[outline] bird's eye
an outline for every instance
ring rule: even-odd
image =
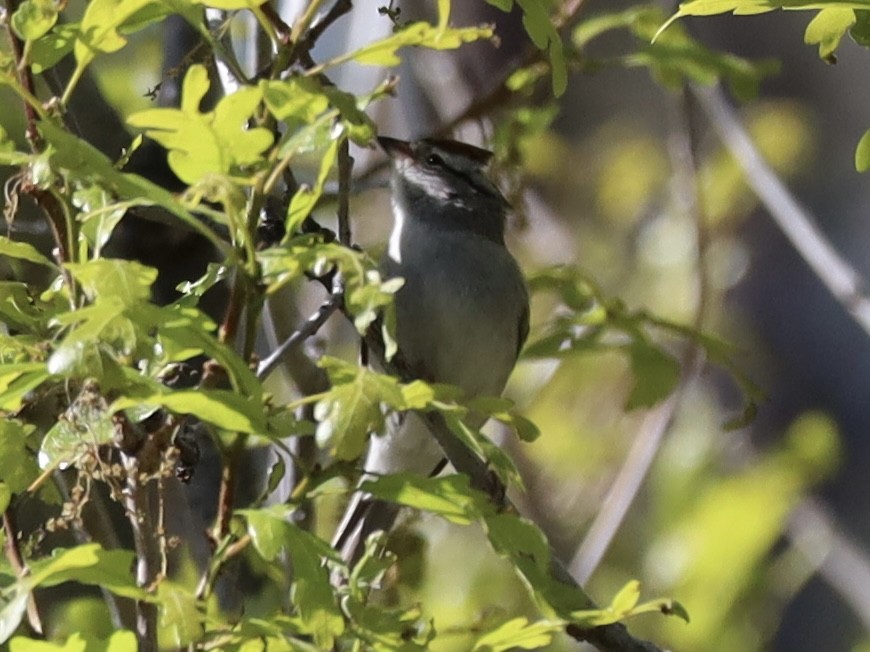
[[[433,166],[442,166],[444,163],[442,157],[437,154],[430,154],[426,159],[426,163]]]

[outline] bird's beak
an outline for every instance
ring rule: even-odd
[[[410,142],[400,140],[388,137],[378,137],[377,140],[382,149],[385,151],[390,158],[411,158],[413,155],[411,144]]]

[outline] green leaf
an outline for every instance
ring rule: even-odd
[[[857,145],[855,153],[855,167],[858,172],[866,172],[870,167],[870,130],[867,130],[862,136]]]
[[[168,161],[171,168],[185,183],[194,184],[210,174],[241,174],[240,168],[260,162],[262,153],[273,143],[273,135],[268,129],[257,127],[249,128],[248,124],[263,97],[263,87],[245,87],[221,99],[213,112],[199,113],[199,104],[209,88],[207,69],[200,63],[190,67],[183,82],[181,108],[155,108],[134,113],[126,120],[131,126],[145,129],[145,134],[169,150]]]
[[[298,610],[307,633],[312,634],[319,649],[332,649],[335,639],[344,632],[344,620],[338,607],[329,579],[329,573],[323,561],[327,559],[337,560],[337,554],[326,542],[294,525],[288,518],[293,509],[283,505],[277,505],[265,508],[236,511],[246,519],[248,530],[257,551],[268,561],[273,561],[285,546],[292,560],[294,572],[294,583],[291,599]]]
[[[161,631],[167,646],[175,649],[187,647],[187,645],[201,639],[204,631],[203,618],[197,606],[197,600],[194,594],[182,586],[164,578],[157,587],[157,603],[159,607],[159,623],[161,627]]]
[[[85,236],[96,258],[111,236],[115,228],[127,211],[128,205],[121,204],[114,202],[112,197],[102,188],[98,186],[93,186],[86,188],[82,188],[75,192],[72,203],[82,212],[76,218],[82,223],[81,234]]]
[[[320,649],[332,649],[336,638],[344,632],[345,624],[344,618],[338,606],[329,578],[329,573],[322,561],[326,558],[334,558],[335,554],[329,545],[312,534],[292,525],[288,530],[287,542],[294,569],[294,584],[292,592],[292,599],[304,623],[313,635],[315,643]]]
[[[8,484],[4,481],[0,481],[0,514],[6,511],[10,504],[12,496],[12,493]]]
[[[399,651],[404,652],[427,652],[430,648],[430,643],[436,634],[430,620],[425,618],[420,607],[416,606],[409,609],[389,609],[379,604],[363,604],[352,596],[342,603],[353,622],[353,634],[366,643],[363,649],[381,652]]]
[[[329,357],[323,357],[319,363],[327,372],[333,386],[323,399],[315,405],[314,414],[318,424],[315,436],[319,445],[330,450],[338,459],[349,460],[358,458],[364,451],[369,432],[382,432],[385,424],[381,405],[385,403],[393,407],[402,407],[403,398],[398,382],[394,378]]]
[[[485,514],[492,514],[494,509],[485,495],[471,487],[467,476],[459,474],[433,478],[424,477],[409,473],[396,473],[364,481],[359,490],[389,501],[439,515],[452,522],[463,525],[467,525],[480,519]]]
[[[855,13],[856,21],[850,30],[850,36],[854,42],[863,47],[870,48],[870,11],[856,10]]]
[[[52,0],[24,0],[12,16],[11,25],[16,34],[24,41],[33,41],[39,39],[51,30],[57,21],[58,15],[58,5]]]
[[[463,414],[455,409],[441,412],[448,427],[467,447],[480,457],[486,460],[489,466],[506,486],[514,485],[521,488],[523,487],[522,477],[509,455],[485,436],[479,429],[473,428],[463,421]]]
[[[662,598],[639,604],[640,590],[640,582],[631,579],[614,597],[610,605],[602,609],[591,609],[576,611],[571,614],[571,621],[585,628],[612,624],[640,614],[656,612],[679,617],[689,623],[689,614],[681,604],[670,599]]]
[[[567,88],[567,67],[565,61],[563,45],[559,34],[550,18],[547,6],[540,0],[515,0],[523,12],[523,26],[535,46],[541,50],[548,52],[552,79],[553,94],[557,97],[561,96]],[[488,3],[506,12],[511,10],[514,4],[513,0],[487,0]]]
[[[4,418],[0,423],[0,478],[6,490],[12,493],[21,493],[35,480],[39,473],[27,440],[36,428],[31,425],[26,425],[16,419]]]
[[[131,631],[121,630],[113,633],[107,639],[91,638],[92,634],[77,632],[71,634],[64,643],[59,643],[22,637],[15,637],[9,643],[9,652],[126,652],[136,648],[137,643],[135,634]]]
[[[516,412],[513,402],[503,397],[478,397],[467,403],[467,407],[474,412],[484,414],[499,421],[513,429],[521,440],[531,442],[537,439],[540,435],[540,431],[534,423]]]
[[[15,241],[5,236],[0,235],[0,256],[5,256],[51,267],[55,267],[54,263],[44,256],[34,247],[28,243]]]
[[[110,443],[114,440],[115,428],[110,415],[107,411],[104,399],[84,390],[81,394],[59,418],[46,434],[41,443],[39,455],[40,466],[44,469],[60,464],[67,464],[86,452],[93,454],[98,446]]]
[[[279,504],[257,509],[247,509],[235,510],[235,513],[244,517],[247,525],[247,531],[251,538],[254,547],[263,559],[270,562],[275,561],[280,553],[286,547],[287,529],[292,526],[289,520],[295,508],[287,505]]]
[[[185,281],[179,284],[176,289],[183,294],[196,299],[200,298],[210,289],[219,283],[223,282],[230,275],[230,268],[226,265],[215,263],[209,263],[206,269],[206,273],[196,281]]]
[[[79,283],[90,301],[103,297],[110,297],[124,306],[129,306],[142,301],[147,301],[150,296],[150,289],[157,277],[157,270],[135,261],[115,259],[98,259],[82,263],[66,263],[65,266]]]
[[[33,73],[40,74],[53,67],[68,54],[72,51],[80,29],[79,23],[56,24],[52,30],[41,38],[33,42],[30,53],[30,57]]]
[[[491,515],[485,518],[485,527],[488,539],[497,553],[508,558],[516,563],[520,558],[546,574],[550,569],[550,552],[548,543],[545,536],[535,524],[528,520],[513,514],[504,513]]]
[[[856,23],[856,16],[854,10],[846,8],[832,7],[818,12],[808,25],[805,32],[804,40],[807,45],[819,45],[819,55],[822,60],[828,63],[836,63],[834,53],[839,46],[841,40],[845,34]]]
[[[675,389],[680,380],[681,368],[679,362],[661,349],[643,340],[636,339],[628,348],[635,381],[625,407],[629,410],[639,408],[650,407],[663,400]]]
[[[162,207],[188,227],[204,236],[220,251],[232,258],[233,254],[226,242],[198,219],[169,191],[139,176],[118,171],[111,160],[90,144],[49,121],[40,121],[39,130],[44,139],[53,146],[50,150],[50,159],[52,168],[59,170],[70,178],[79,180],[87,184],[98,183],[114,196],[137,201],[140,206],[157,205]]]
[[[267,435],[267,424],[262,406],[259,402],[238,394],[232,391],[223,390],[190,389],[192,390],[167,391],[162,393],[118,398],[110,408],[111,412],[134,407],[144,404],[158,405],[178,414],[189,414],[228,431],[262,435]]]
[[[439,50],[455,49],[466,43],[482,39],[489,39],[493,37],[493,29],[489,26],[442,29],[436,26],[423,22],[417,22],[408,25],[399,31],[386,38],[369,44],[357,50],[338,57],[326,63],[323,67],[331,67],[351,60],[363,65],[371,65],[389,67],[400,65],[401,60],[396,51],[404,47],[416,46]]]
[[[74,48],[77,65],[77,75],[101,52],[114,52],[120,50],[126,43],[126,39],[117,31],[128,19],[150,4],[157,4],[152,0],[93,0],[87,4],[81,23],[81,27]]]
[[[578,23],[572,34],[572,40],[575,46],[581,49],[585,48],[591,41],[605,33],[618,29],[631,27],[641,15],[656,9],[646,6],[636,6],[623,11],[601,13],[584,19]]]
[[[23,363],[16,365],[3,365],[0,369],[0,410],[11,412],[19,410],[26,395],[50,378],[51,374],[47,370],[44,363]]]
[[[260,82],[264,102],[274,116],[279,120],[286,122],[296,121],[301,124],[307,124],[311,123],[329,108],[329,100],[320,84],[315,79],[304,77],[292,76],[283,80],[264,80]]]
[[[527,617],[518,617],[504,623],[497,628],[483,635],[476,642],[472,652],[507,652],[514,649],[538,650],[548,646],[552,641],[553,635],[564,631],[565,623],[561,621],[545,620],[529,624]]]
[[[627,583],[614,597],[611,603],[611,609],[618,612],[628,612],[636,606],[640,597],[640,582],[636,580],[632,580]]]
[[[288,208],[285,226],[287,233],[295,233],[304,221],[311,213],[321,196],[330,171],[335,163],[339,149],[344,137],[337,134],[321,159],[319,172],[313,188],[304,185],[300,187],[293,197]]]
[[[690,16],[706,16],[730,13],[737,15],[752,15],[770,12],[777,9],[796,10],[809,10],[834,8],[843,9],[870,9],[870,0],[853,0],[849,1],[825,0],[692,0],[680,3],[678,11],[671,16],[658,30],[653,40],[656,39],[676,21],[683,17]]]
[[[55,549],[50,558],[34,561],[30,563],[31,574],[19,580],[29,590],[39,587],[51,587],[71,581],[102,587],[120,596],[136,599],[149,599],[145,590],[137,586],[131,571],[135,557],[133,551],[123,550],[106,550],[96,543],[89,543],[68,549]]]
[[[486,0],[487,3],[505,12],[509,12],[513,6],[514,0]]]
[[[727,53],[722,53],[711,50],[690,36],[687,31],[678,26],[657,38],[657,28],[664,17],[661,11],[650,7],[643,10],[633,9],[626,13],[627,25],[643,46],[639,52],[628,57],[629,64],[648,66],[659,82],[679,89],[687,80],[697,83],[709,85],[721,79],[727,82],[737,98],[748,99],[755,97],[762,79],[778,70],[778,63],[771,60],[750,61]]]

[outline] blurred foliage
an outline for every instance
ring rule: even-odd
[[[66,228],[61,257],[20,240],[13,227],[0,241],[4,281],[0,282],[0,507],[23,512],[38,502],[54,528],[78,527],[91,483],[104,482],[118,497],[127,483],[167,481],[178,452],[159,438],[195,421],[228,458],[237,442],[282,446],[284,437],[314,437],[323,462],[307,469],[286,503],[237,509],[217,538],[203,578],[189,561],[148,585],[138,586],[130,569],[135,554],[90,543],[65,548],[41,526],[20,541],[31,573],[19,577],[7,559],[0,564],[0,638],[13,650],[129,650],[134,634],[110,628],[103,601],[72,586],[72,581],[157,605],[161,645],[230,650],[279,649],[469,650],[575,649],[563,631],[567,623],[591,626],[633,617],[630,627],[664,646],[689,650],[762,650],[786,602],[808,577],[808,571],[783,572],[794,552],[780,540],[792,508],[836,471],[840,454],[836,424],[823,414],[804,414],[770,450],[752,451],[741,434],[722,430],[740,411],[722,388],[736,383],[750,408],[763,397],[743,368],[756,366],[717,334],[739,342],[746,336],[726,297],[745,272],[748,257],[738,229],[757,206],[734,161],[716,143],[697,143],[697,215],[677,192],[669,135],[626,120],[617,110],[598,130],[572,142],[555,129],[571,70],[602,76],[645,68],[670,103],[687,83],[725,83],[740,99],[752,98],[775,65],[712,51],[677,24],[659,31],[667,16],[648,4],[586,16],[563,35],[552,21],[560,2],[487,0],[505,12],[515,9],[537,56],[505,80],[510,101],[492,116],[495,168],[514,204],[535,218],[516,244],[533,292],[534,332],[508,392],[512,399],[465,403],[447,388],[406,382],[327,355],[319,360],[331,383],[329,391],[280,404],[255,376],[252,337],[240,344],[198,308],[204,292],[229,282],[255,318],[265,298],[340,271],[349,320],[362,335],[389,306],[398,284],[382,278],[372,257],[301,228],[327,213],[323,203],[346,141],[367,146],[377,131],[366,110],[395,91],[394,79],[355,97],[319,76],[346,62],[391,68],[409,57],[410,47],[449,50],[498,36],[490,25],[451,26],[451,2],[440,0],[434,22],[394,23],[394,32],[314,66],[270,70],[259,80],[246,80],[225,43],[201,26],[201,5],[250,12],[282,47],[257,2],[92,1],[79,10],[43,0],[24,0],[9,21],[25,47],[22,63],[3,50],[0,68],[4,107],[24,99],[38,118],[38,138],[29,152],[21,111],[0,114],[0,162],[16,174],[4,207],[14,217],[16,196],[31,193],[42,205],[59,206]],[[529,519],[499,512],[459,474],[428,478],[398,475],[367,481],[367,492],[424,513],[386,541],[374,537],[356,567],[345,567],[323,538],[296,523],[310,500],[321,515],[330,513],[354,481],[348,467],[392,410],[432,409],[509,484]],[[596,610],[549,576],[550,548],[570,559],[644,421],[644,415],[678,391],[681,406],[644,490],[589,590],[607,606]],[[157,271],[143,264],[104,257],[103,248],[132,208],[155,207],[213,242],[222,257],[164,307],[150,300]],[[90,71],[127,125],[166,147],[168,164],[187,189],[173,195],[77,137],[60,118],[64,105]],[[153,107],[141,98],[156,81],[158,26],[172,12],[199,28],[210,52],[247,82],[208,109],[201,102],[215,81],[201,64],[187,69],[179,108]],[[783,176],[799,175],[814,150],[810,118],[796,105],[760,101],[745,112],[757,147]],[[865,41],[866,12],[829,4],[809,25],[805,38],[829,61],[843,35]],[[241,615],[225,614],[213,589],[216,576],[238,555],[262,581]],[[286,169],[314,179],[285,196],[284,238],[262,247],[255,235],[263,197],[280,188]],[[15,73],[19,62],[39,75],[54,69],[65,54],[76,59],[57,106],[31,98]],[[27,600],[56,585],[69,588],[47,617],[48,642],[27,638]],[[675,17],[728,11],[751,13],[796,3],[696,1],[682,4]],[[509,455],[461,422],[470,408],[515,432],[492,431]],[[172,385],[173,371],[204,357],[212,366],[195,389]],[[724,370],[683,384],[691,355]],[[58,468],[79,474],[58,509]],[[858,169],[867,168],[868,135],[855,156]],[[547,198],[548,212],[523,203],[530,195]],[[293,410],[314,404],[315,426]],[[685,616],[692,621],[638,615],[658,611]],[[136,473],[126,473],[117,461],[137,458]],[[283,462],[272,468],[274,485],[285,472]],[[346,579],[339,589],[330,585],[330,572]]]

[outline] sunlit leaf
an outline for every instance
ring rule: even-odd
[[[27,439],[36,428],[31,425],[26,425],[16,419],[5,418],[0,421],[0,479],[8,492],[19,493],[26,489],[37,476],[39,471],[29,447]]]
[[[554,634],[561,632],[565,629],[565,623],[560,621],[540,621],[532,623],[525,617],[518,617],[504,623],[497,628],[478,638],[472,652],[505,652],[516,649],[539,650],[550,644]]]
[[[293,509],[285,505],[275,505],[265,508],[240,510],[236,512],[246,519],[248,531],[257,550],[267,561],[273,561],[284,548],[293,562],[294,576],[292,599],[299,612],[306,631],[312,634],[319,649],[331,649],[337,636],[344,632],[344,621],[335,599],[324,559],[337,559],[337,553],[325,542],[308,532],[302,530],[289,521],[289,516]]]
[[[159,608],[159,623],[168,644],[174,648],[186,647],[190,643],[201,639],[203,632],[203,623],[195,595],[188,589],[167,579],[163,579],[157,586],[157,604]]]
[[[6,236],[0,235],[0,256],[4,256],[21,260],[25,260],[37,264],[54,267],[54,263],[42,254],[33,246],[25,242],[15,241]]]
[[[126,39],[118,31],[122,24],[142,9],[152,3],[157,4],[152,0],[94,0],[88,4],[81,21],[81,27],[74,48],[75,55],[79,69],[83,69],[99,52],[114,52],[121,49],[126,43]]]
[[[363,453],[369,432],[383,432],[385,424],[381,405],[402,406],[403,398],[398,383],[394,378],[332,358],[326,357],[320,360],[320,366],[326,369],[332,384],[331,390],[315,406],[314,416],[318,422],[316,438],[320,446],[331,450],[337,458],[347,460],[355,459]]]
[[[439,515],[452,522],[465,525],[477,521],[485,514],[492,513],[494,509],[485,495],[471,488],[469,477],[460,474],[431,478],[409,473],[397,473],[365,481],[359,489],[386,500]]]
[[[262,405],[257,402],[231,391],[197,389],[192,390],[167,391],[163,393],[124,398],[120,398],[114,402],[110,408],[112,412],[144,404],[159,405],[179,414],[189,414],[225,430],[244,433],[266,435],[267,425]]]
[[[36,40],[48,33],[57,21],[59,10],[58,6],[54,0],[24,0],[18,6],[17,10],[12,14],[11,26],[21,40]]]
[[[831,63],[837,62],[834,54],[846,32],[856,23],[856,17],[853,9],[835,7],[821,10],[811,21],[805,30],[804,42],[810,45],[817,44],[819,48],[819,55],[822,60]]]
[[[264,102],[274,116],[285,122],[295,120],[302,124],[309,124],[329,108],[329,100],[320,84],[315,79],[293,76],[283,80],[265,80],[261,82]]]
[[[317,178],[313,187],[304,186],[300,187],[291,200],[288,210],[285,225],[286,233],[295,233],[299,227],[311,213],[322,194],[325,183],[332,168],[335,163],[341,142],[341,137],[337,136],[332,142],[322,156],[320,163],[320,167]]]
[[[400,65],[401,59],[397,53],[400,48],[411,46],[419,46],[438,50],[455,49],[466,43],[482,39],[493,38],[493,29],[487,26],[481,27],[449,28],[445,29],[423,22],[417,22],[406,26],[392,35],[364,46],[357,50],[338,57],[326,63],[325,66],[333,66],[351,60],[363,65],[374,65],[388,67]]]
[[[866,172],[870,167],[870,130],[867,130],[862,136],[856,148],[855,155],[855,167],[858,172]]]
[[[577,611],[571,614],[571,621],[583,627],[595,627],[612,624],[643,613],[660,613],[666,615],[674,615],[689,623],[689,614],[680,603],[667,598],[662,598],[638,604],[640,593],[640,583],[636,580],[631,580],[615,595],[610,605],[602,609],[593,609]]]
[[[132,126],[144,129],[146,134],[169,150],[168,162],[178,177],[187,183],[193,184],[210,174],[231,174],[239,172],[238,168],[256,163],[261,160],[261,155],[273,142],[272,132],[264,128],[248,126],[249,121],[263,97],[263,87],[244,87],[222,98],[212,112],[200,113],[199,105],[209,86],[208,73],[204,66],[196,64],[189,68],[183,83],[181,108],[157,108],[140,111],[128,117],[127,122]]]
[[[113,633],[106,639],[97,638],[90,633],[75,632],[68,637],[64,643],[27,638],[18,636],[9,641],[9,652],[125,652],[135,648],[137,644],[135,635],[132,631],[121,630]]]
[[[100,259],[81,263],[66,263],[65,266],[79,283],[90,301],[109,296],[125,307],[150,298],[150,289],[157,277],[157,270],[134,261],[115,259]]]

